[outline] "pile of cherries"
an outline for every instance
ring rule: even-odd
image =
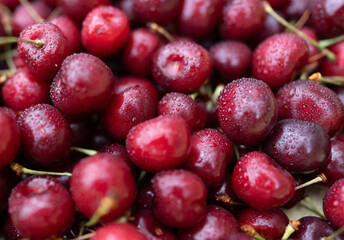
[[[344,115],[344,0],[85,0],[0,0],[0,237],[6,240],[24,239],[37,240],[85,239],[98,240],[175,240],[315,239],[344,239],[344,137],[342,133]],[[300,219],[289,219],[282,209],[291,208],[303,201],[313,205],[304,188],[313,182],[326,182],[328,189],[323,200],[323,214],[315,209],[319,216],[305,216]]]

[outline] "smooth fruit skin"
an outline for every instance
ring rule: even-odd
[[[148,172],[155,172],[170,168],[178,167],[186,161],[190,151],[190,142],[191,135],[190,130],[186,122],[182,119],[175,116],[166,115],[154,118],[137,125],[131,129],[127,136],[126,145],[129,156],[136,166]]]
[[[264,153],[255,151],[246,154],[240,158],[235,167],[232,174],[232,180],[231,185],[236,195],[250,206],[258,209],[267,210],[277,208],[285,203],[293,196],[295,189],[295,183],[294,179],[289,172],[277,165],[269,156]]]
[[[206,214],[206,199],[207,191],[204,182],[195,174],[186,170],[178,169],[173,169],[169,170],[161,171],[154,176],[152,185],[154,193],[153,212],[159,221],[168,226],[179,228],[186,228],[197,224]]]
[[[138,229],[133,226],[129,224],[117,223],[111,223],[97,229],[94,236],[89,239],[92,240],[121,240],[125,239],[136,240],[149,240],[146,236],[139,232]]]
[[[344,224],[344,216],[343,212],[344,206],[344,179],[340,179],[333,183],[333,184],[327,191],[323,199],[323,210],[326,217],[328,221],[338,228],[342,227]]]
[[[299,70],[307,63],[308,55],[308,47],[306,41],[293,33],[283,33],[279,34],[276,34],[268,38],[259,44],[253,53],[252,66],[252,72],[256,78],[262,80],[270,86],[272,90],[276,91],[285,84],[291,81]]]
[[[344,116],[344,105],[333,91],[325,86],[315,83],[310,80],[297,80],[286,85],[278,91],[276,95],[279,111],[279,118],[282,119],[292,118],[315,123],[323,127],[330,137],[334,136],[342,129]]]
[[[226,86],[219,96],[217,103],[217,113],[219,124],[228,137],[235,142],[242,144],[256,144],[262,141],[271,130],[276,122],[277,122],[278,116],[277,102],[270,88],[262,81],[251,78],[243,78],[234,81],[226,85]]]
[[[87,15],[82,24],[81,34],[81,38],[83,46],[87,49],[89,53],[99,57],[104,57],[109,56],[114,54],[122,47],[123,47],[129,36],[130,30],[130,25],[129,20],[123,11],[117,8],[110,6],[102,6],[95,8]]]
[[[75,210],[74,204],[69,193],[61,183],[53,178],[45,176],[31,176],[18,184],[12,191],[9,201],[9,213],[14,226],[26,237],[37,240],[43,240],[55,236],[59,236],[66,232],[72,225],[74,220]]]
[[[325,76],[344,76],[344,41],[342,41],[338,43],[333,45],[329,48],[332,52],[336,54],[336,60],[334,61],[330,61],[327,59],[323,59],[325,60],[321,61],[320,68],[320,72]]]
[[[115,156],[108,153],[98,153],[98,154],[84,158],[74,166],[71,179],[70,180],[70,190],[74,201],[79,211],[88,218],[91,218],[98,208],[101,202],[104,197],[110,197],[115,201],[115,205],[111,208],[109,212],[102,216],[100,220],[102,222],[109,222],[123,215],[133,204],[136,197],[136,184],[130,169],[123,159],[119,156]]]

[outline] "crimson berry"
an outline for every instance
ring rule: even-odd
[[[340,43],[335,44],[329,48],[332,52],[336,54],[336,60],[334,61],[330,61],[327,59],[325,59],[321,62],[320,67],[321,73],[325,76],[344,76],[344,41],[338,42]]]
[[[167,90],[186,93],[197,91],[205,82],[209,78],[212,68],[209,53],[202,46],[190,41],[183,40],[169,43],[162,47],[154,54],[152,66],[152,71],[155,81]]]
[[[95,8],[87,15],[82,24],[81,34],[81,38],[83,46],[87,49],[89,53],[93,54],[99,57],[103,57],[112,55],[118,51],[122,47],[123,47],[129,36],[130,28],[128,19],[124,12],[117,8],[110,6],[102,6]]]
[[[116,223],[111,223],[97,229],[94,236],[89,239],[92,240],[121,240],[125,239],[136,240],[149,240],[146,236],[139,232],[139,230],[135,227],[130,224]]]
[[[333,184],[327,191],[323,199],[323,210],[325,215],[329,222],[331,222],[335,227],[339,228],[343,226],[344,224],[344,217],[343,213],[344,205],[344,179],[342,178],[333,183]]]
[[[12,191],[9,201],[9,213],[14,226],[17,228],[22,235],[31,239],[43,240],[55,236],[59,236],[66,232],[71,227],[74,220],[75,210],[72,199],[69,193],[61,183],[53,178],[45,176],[32,176],[19,183]]]

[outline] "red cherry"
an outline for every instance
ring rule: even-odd
[[[326,217],[328,221],[332,223],[335,227],[339,228],[343,226],[344,224],[344,216],[343,212],[344,206],[344,179],[342,178],[333,183],[333,184],[327,191],[323,199],[323,210]]]
[[[139,232],[139,230],[135,227],[129,224],[113,223],[111,223],[97,229],[94,236],[89,239],[92,240],[121,240],[125,239],[136,240],[149,240],[146,236]]]

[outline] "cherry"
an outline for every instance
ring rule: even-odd
[[[186,170],[178,169],[161,171],[154,176],[152,185],[154,193],[153,211],[158,220],[164,224],[172,227],[183,228],[187,228],[195,225],[202,220],[202,218],[206,216],[206,187],[202,180],[195,174]]]
[[[236,195],[250,206],[254,208],[265,210],[276,208],[284,204],[293,196],[295,189],[295,183],[293,177],[284,169],[277,165],[267,154],[260,152],[250,152],[241,157],[237,163],[233,171],[231,185]]]
[[[159,115],[173,115],[178,116],[184,119],[187,123],[191,131],[195,131],[201,129],[205,126],[207,119],[207,112],[205,108],[194,100],[189,96],[185,94],[176,92],[170,92],[165,95],[159,102],[157,110]]]
[[[0,0],[0,3],[4,5],[10,9],[12,10],[15,9],[16,6],[19,5],[19,0]]]
[[[11,217],[8,217],[4,225],[3,232],[3,236],[4,236],[6,240],[19,240],[24,238],[18,230],[14,227],[12,222],[10,218]],[[7,202],[7,197],[6,200]]]
[[[344,111],[344,107],[340,100],[334,92],[325,86],[317,84],[310,80],[297,80],[286,85],[278,91],[276,95],[279,111],[279,118],[281,119],[292,118],[315,123],[323,127],[330,137],[334,136],[341,130],[343,121]]]
[[[169,43],[162,47],[154,54],[152,66],[152,70],[155,81],[167,90],[186,93],[197,91],[205,82],[209,78],[212,68],[209,53],[202,47],[194,42],[183,40]]]
[[[274,8],[278,8],[282,6],[284,6],[285,2],[284,0],[267,0],[272,7]]]
[[[138,229],[130,224],[116,223],[111,223],[97,229],[95,232],[94,236],[89,239],[92,240],[121,240],[125,239],[136,240],[148,240],[148,239],[144,234],[140,233]]]
[[[178,27],[182,34],[188,36],[196,38],[202,38],[207,36],[213,31],[220,20],[221,16],[221,12],[223,5],[223,0],[182,0],[178,16]]]
[[[306,188],[300,188],[294,192],[293,197],[286,203],[282,205],[282,208],[289,209],[293,207],[297,204],[303,199],[305,198]],[[305,182],[304,177],[304,175],[298,174],[299,175],[293,174],[294,179],[295,181],[295,185],[296,187],[304,183]]]
[[[251,63],[252,53],[251,49],[245,44],[241,42],[235,41],[224,41],[214,44],[210,49],[210,54],[214,68],[219,73],[221,77],[225,82],[229,82],[235,79],[241,78],[246,76],[248,72]]]
[[[10,195],[11,191],[19,181],[19,179],[10,169],[6,167],[7,168],[2,168],[0,171],[0,213],[4,212],[7,207],[8,203],[8,199]]]
[[[12,191],[9,201],[9,213],[14,226],[24,236],[32,239],[43,240],[55,236],[59,236],[66,232],[71,227],[74,220],[75,211],[72,199],[69,193],[60,182],[52,178],[45,176],[32,176],[19,183]]]
[[[136,199],[135,208],[139,210],[142,209],[146,209],[151,210],[152,208],[153,203],[154,195],[152,184],[152,180],[151,182],[152,176],[149,175],[151,174],[146,174],[144,178],[139,182],[137,198]]]
[[[329,60],[325,59],[321,62],[320,69],[321,73],[326,76],[344,76],[344,41],[342,41],[330,47],[330,50],[336,54],[336,59],[334,62]]]
[[[110,5],[110,0],[57,0],[57,6],[60,7],[65,14],[76,21],[77,23],[81,23],[89,12],[96,7],[103,5]]]
[[[152,57],[154,53],[162,44],[162,40],[160,36],[152,32],[145,28],[139,28],[132,31],[131,32],[127,42],[123,51],[123,64],[127,71],[132,74],[139,76],[147,77],[151,76],[151,69]]]
[[[10,79],[6,81],[2,89],[2,97],[6,105],[7,106],[17,111],[23,111],[27,108],[40,103],[47,103],[50,101],[49,92],[49,83],[38,78],[33,74],[26,68],[22,68],[17,71]]]
[[[242,232],[234,232],[236,233],[231,233],[221,237],[216,240],[255,240],[256,238],[250,236]]]
[[[155,22],[161,25],[166,25],[170,22],[175,19],[178,11],[179,5],[180,0],[133,0],[133,8],[135,15],[140,21],[145,22]]]
[[[103,124],[105,128],[109,133],[114,138],[121,141],[125,140],[130,129],[140,123],[155,117],[155,109],[156,109],[154,101],[149,92],[144,88],[139,86],[135,86],[127,89],[112,98],[110,102],[104,110],[103,117]]]
[[[207,205],[207,213],[203,220],[196,225],[190,228],[182,229],[179,232],[180,240],[205,240],[218,239],[228,234],[236,232],[240,232],[239,224],[232,214],[227,211],[221,207],[212,205]]]
[[[106,153],[100,153],[95,155],[84,158],[74,166],[71,179],[70,180],[70,190],[75,203],[80,212],[88,218],[93,218],[97,221],[106,222],[112,221],[121,216],[133,205],[136,195],[136,186],[135,181],[130,169],[122,157]],[[100,211],[104,211],[104,213],[99,215]]]
[[[238,221],[240,225],[251,225],[255,230],[260,235],[265,239],[274,239],[282,237],[283,234],[289,222],[289,218],[287,216],[283,211],[278,209],[268,210],[259,210],[251,208],[246,208],[240,212],[237,217],[237,221]]]
[[[127,16],[130,21],[136,23],[136,19],[137,20],[135,15],[134,10],[133,4],[134,0],[120,0],[115,2],[115,6],[122,10]]]
[[[95,8],[90,12],[87,15],[82,24],[81,34],[81,38],[83,46],[88,50],[88,52],[99,57],[103,57],[112,55],[118,51],[122,47],[123,47],[129,36],[130,28],[128,19],[124,12],[117,8],[110,6],[102,6]]]
[[[18,125],[21,131],[22,141],[22,147],[24,152],[30,159],[34,163],[41,166],[51,167],[62,163],[68,161],[71,151],[70,149],[72,144],[72,134],[68,123],[62,114],[53,106],[46,104],[38,104],[26,109],[18,118]]]
[[[41,22],[29,26],[23,30],[20,34],[20,39],[39,40],[42,45],[37,46],[31,43],[25,42],[18,42],[18,52],[20,56],[24,61],[29,70],[40,78],[46,80],[51,80],[55,75],[58,71],[61,64],[68,54],[70,54],[70,49],[67,40],[60,29],[53,24],[46,22]]]
[[[192,134],[191,139],[191,151],[188,159],[184,165],[185,168],[195,173],[200,176],[207,186],[216,186],[222,183],[225,177],[227,166],[233,164],[234,156],[234,146],[232,142],[222,133],[217,130],[213,129],[202,129]]]
[[[35,21],[24,6],[25,5],[18,5],[14,11],[13,16],[11,20],[12,26],[12,31],[14,36],[19,36],[20,32],[26,28],[28,26],[36,23]],[[52,10],[49,6],[42,1],[34,1],[30,3],[31,6],[42,19],[47,19]]]
[[[304,34],[316,41],[318,41],[318,37],[315,31],[311,28],[307,27],[302,27],[304,28],[300,29]],[[315,47],[308,41],[307,40],[308,49],[309,47],[309,52],[308,57],[310,58],[316,56],[320,53],[319,49]],[[337,57],[337,54],[336,55]]]
[[[299,19],[306,10],[310,11],[310,4],[311,4],[313,0],[301,0],[303,1],[297,0],[288,0],[283,6],[283,12],[287,18],[292,19]]]
[[[1,169],[13,161],[17,154],[19,150],[19,148],[21,144],[21,136],[20,131],[16,123],[15,119],[8,115],[3,111],[0,111],[0,137],[2,144],[1,142],[0,149],[0,169]]]
[[[293,33],[280,33],[272,36],[260,43],[253,53],[252,70],[255,77],[262,80],[270,86],[272,90],[276,90],[292,80],[297,72],[306,64],[308,56],[308,47],[306,41]]]
[[[50,94],[53,104],[64,113],[73,116],[79,116],[93,113],[102,110],[109,101],[111,97],[112,89],[114,85],[114,78],[113,74],[107,65],[100,59],[90,54],[84,53],[72,54],[64,60],[60,70],[53,82],[51,86]]]
[[[256,46],[257,45],[264,40],[276,34],[282,33],[284,30],[285,29],[283,25],[279,23],[276,19],[269,14],[268,13],[265,17],[264,24],[263,26],[257,35],[259,35],[253,39],[253,44],[254,42]],[[281,15],[283,14],[279,13],[277,14]]]
[[[190,151],[190,131],[186,122],[182,119],[176,116],[164,115],[165,116],[160,116],[141,123],[132,128],[128,134],[126,140],[126,145],[129,156],[136,166],[146,171],[153,172],[162,171],[160,170],[176,167],[181,165],[186,161]]]
[[[323,199],[323,210],[325,215],[329,222],[331,222],[335,227],[339,228],[343,226],[344,224],[344,218],[342,212],[344,204],[344,179],[340,179],[336,181],[335,181],[327,191]]]
[[[263,6],[262,1],[258,0],[235,0],[227,2],[223,9],[222,26],[222,35],[227,39],[242,40],[246,40],[255,35],[263,26],[264,22],[265,14]]]
[[[228,137],[234,141],[243,144],[256,144],[262,141],[270,131],[277,121],[278,115],[277,103],[271,89],[263,82],[259,80],[251,78],[243,78],[234,81],[226,85],[225,89],[221,93],[218,99],[217,106],[217,113],[219,124]]]
[[[331,151],[330,139],[329,139],[328,135],[324,129],[318,125],[313,123],[295,119],[285,119],[277,123],[265,141],[264,146],[264,152],[266,153],[280,165],[290,171],[299,172],[310,172],[315,170],[324,165],[328,158]]]

